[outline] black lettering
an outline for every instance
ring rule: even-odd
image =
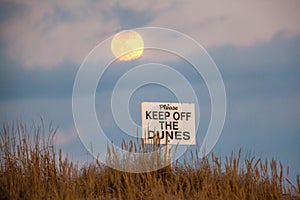
[[[171,130],[178,130],[178,122],[176,121],[174,122],[173,123],[173,129]]]
[[[165,105],[167,104],[160,104],[159,106],[161,111],[162,109],[165,110],[178,110],[178,107],[176,106],[170,106],[169,104]]]
[[[164,137],[164,132],[163,130],[161,136],[159,136],[159,131],[157,131],[157,136],[159,139],[163,139]]]
[[[167,111],[166,113],[165,111],[165,119],[164,119],[165,121],[167,117],[168,118],[170,115],[171,114]]]
[[[182,140],[181,135],[181,131],[175,131],[175,139],[178,140]]]
[[[180,117],[180,116],[179,112],[174,112],[173,114],[173,118],[174,120],[178,120]]]
[[[163,116],[164,112],[160,111],[159,110],[158,115],[159,120],[164,120],[163,118],[164,114]]]
[[[157,111],[153,111],[153,115],[152,116],[154,120],[157,120],[158,118],[158,112]]]
[[[164,122],[166,121],[159,121],[160,125],[160,129],[164,129]]]
[[[185,112],[181,112],[181,119],[182,121],[186,113]]]
[[[146,111],[146,119],[152,119],[150,115],[151,113],[151,111]]]
[[[186,115],[186,119],[188,122],[188,118],[191,117],[191,112],[187,112]]]
[[[154,137],[155,132],[151,130],[148,130],[148,139],[153,139]],[[149,135],[152,134],[152,136]]]
[[[167,137],[173,140],[173,131],[168,132],[170,131],[165,131],[166,135],[166,137]]]
[[[165,129],[168,129],[169,126],[169,129],[172,129],[172,122],[167,122],[166,120],[165,125]]]
[[[190,138],[190,133],[188,131],[184,131],[186,132],[183,132],[183,139],[185,140],[189,140]]]

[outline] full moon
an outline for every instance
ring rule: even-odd
[[[134,31],[130,30],[123,30],[115,35],[112,39],[111,44],[111,48],[112,52],[117,59],[121,61],[126,61],[133,60],[138,58],[142,55],[144,48],[144,43],[143,39],[140,34]]]

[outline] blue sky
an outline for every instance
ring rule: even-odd
[[[76,133],[72,115],[72,89],[76,74],[82,61],[95,46],[120,30],[150,26],[170,28],[187,34],[203,45],[215,62],[223,77],[227,95],[227,116],[222,134],[214,150],[217,154],[226,155],[241,148],[245,151],[253,152],[256,157],[270,158],[274,157],[291,167],[292,174],[300,173],[300,161],[298,153],[300,149],[300,89],[300,50],[299,1],[226,1],[222,3],[215,1],[206,2],[196,1],[132,1],[61,1],[14,1],[0,1],[0,59],[0,121],[20,120],[30,124],[41,117],[47,122],[52,121],[54,125],[59,127],[57,142],[67,153],[75,157],[85,157],[86,153]],[[163,88],[154,86],[137,91],[130,105],[133,119],[139,124],[138,109],[133,105],[141,99],[151,99],[157,92],[162,100],[173,100],[173,95]],[[103,94],[98,93],[100,100],[106,101],[117,78],[122,72],[113,68],[102,82]],[[162,61],[170,65],[179,65],[184,69],[182,73],[194,84],[201,81],[183,61]],[[117,131],[108,113],[103,119],[113,133]],[[203,130],[207,126],[210,110],[204,108],[203,121]],[[203,101],[203,105],[210,103],[207,92],[201,95],[202,88],[198,90],[199,96]]]

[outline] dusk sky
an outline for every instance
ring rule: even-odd
[[[20,121],[30,125],[34,120],[37,124],[42,117],[46,124],[51,122],[58,130],[56,137],[57,144],[72,158],[86,158],[86,151],[81,143],[76,131],[72,114],[72,91],[77,71],[84,59],[95,46],[122,30],[149,27],[159,27],[173,29],[191,37],[203,46],[217,65],[223,78],[227,97],[227,112],[225,124],[221,136],[213,150],[218,155],[229,155],[231,151],[237,152],[241,148],[245,153],[249,152],[256,157],[275,158],[283,162],[285,166],[290,166],[291,175],[300,174],[300,161],[299,157],[300,147],[300,38],[300,2],[296,0],[234,1],[194,1],[188,0],[160,1],[156,0],[150,1],[133,0],[123,1],[35,1],[1,0],[0,5],[0,95],[0,122]],[[133,121],[140,124],[140,100],[155,100],[154,96],[158,95],[157,100],[172,101],[174,96],[167,89],[156,86],[148,87],[146,92],[139,89],[130,102],[130,109]],[[96,102],[100,104],[107,101],[112,88],[125,69],[129,69],[132,64],[140,64],[141,60],[126,63],[116,62],[107,72],[96,96]],[[186,62],[161,55],[167,52],[152,51],[155,61],[179,68],[192,85],[196,85],[198,80]],[[111,115],[99,108],[99,118],[104,120],[108,130],[114,133],[116,138],[119,130],[111,120]],[[198,91],[197,96],[203,99],[203,105],[209,104],[209,95],[206,90],[195,86]],[[209,108],[199,106],[203,113],[203,130],[205,130],[209,117]],[[143,62],[152,61],[147,56],[148,51],[144,51]],[[174,45],[183,45],[174,40]]]

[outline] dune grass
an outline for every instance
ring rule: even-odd
[[[0,132],[0,199],[300,199],[300,181],[297,175],[296,180],[296,186],[283,176],[287,173],[281,162],[275,160],[267,161],[251,158],[242,158],[241,151],[229,155],[224,161],[212,154],[208,157],[200,158],[196,155],[192,155],[192,159],[186,160],[182,164],[176,163],[156,171],[144,173],[128,173],[115,170],[103,165],[96,160],[81,167],[64,157],[61,150],[57,150],[53,141],[55,130],[50,128],[46,130],[42,125],[29,128],[22,124],[9,125],[4,124]],[[132,142],[128,144],[124,143],[122,148],[131,151],[137,151]]]

